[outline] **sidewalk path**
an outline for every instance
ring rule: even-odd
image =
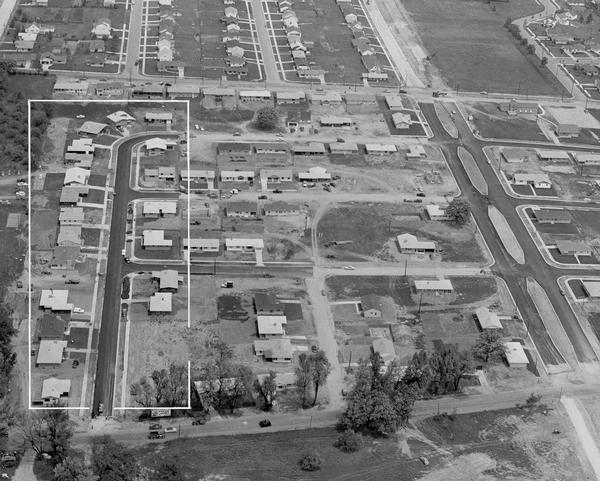
[[[35,481],[37,478],[33,471],[33,465],[35,457],[33,450],[27,450],[24,455],[19,464],[16,470],[12,479],[14,481]]]
[[[565,408],[573,425],[585,452],[586,456],[596,475],[596,479],[600,481],[600,451],[593,437],[587,427],[587,423],[574,398],[567,397],[563,397],[561,401]]]

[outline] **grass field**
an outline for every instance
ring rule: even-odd
[[[562,88],[547,69],[539,69],[539,59],[533,55],[523,56],[519,50],[516,42],[503,26],[507,17],[515,18],[542,10],[534,0],[515,0],[508,2],[493,2],[487,5],[484,1],[471,0],[457,2],[453,0],[404,0],[403,5],[408,11],[414,22],[427,52],[431,55],[437,54],[431,62],[436,66],[451,88],[469,91],[512,92],[552,95],[560,92]]]
[[[533,140],[548,141],[538,126],[536,120],[529,116],[531,118],[518,117],[508,117],[508,115],[500,111],[496,103],[481,102],[472,105],[467,108],[468,113],[473,115],[473,122],[479,131],[480,136],[487,138],[512,139],[521,140]]]

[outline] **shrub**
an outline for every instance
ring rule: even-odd
[[[335,444],[335,446],[344,452],[350,453],[351,452],[355,452],[359,450],[363,447],[363,440],[362,435],[353,431],[349,429],[343,432],[338,438]]]
[[[314,453],[305,453],[302,457],[299,462],[300,468],[305,471],[316,471],[320,469],[322,462],[322,460],[318,454]]]

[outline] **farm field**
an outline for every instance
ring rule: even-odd
[[[506,3],[496,2],[492,5],[476,1],[455,2],[451,0],[404,0],[402,3],[412,18],[428,54],[436,54],[432,62],[446,81],[449,88],[470,91],[506,92],[554,95],[561,92],[562,86],[555,80],[550,71],[538,68],[539,60],[534,55],[524,56],[519,50],[515,41],[503,25],[507,17],[515,18],[540,11],[541,7],[532,0],[519,0]]]

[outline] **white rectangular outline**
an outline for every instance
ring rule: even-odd
[[[28,292],[28,354],[31,352],[32,342],[31,331],[32,317],[32,295],[33,291],[31,287],[31,193],[32,189],[31,166],[31,103],[77,103],[81,104],[98,103],[111,103],[125,106],[130,103],[185,103],[187,110],[186,134],[187,148],[187,162],[188,172],[190,168],[190,99],[163,99],[27,99],[28,127],[28,231],[27,240]],[[32,406],[32,357],[28,355],[28,411],[59,410],[91,410],[93,406]],[[187,262],[188,284],[188,329],[191,324],[191,264],[189,258]],[[163,408],[175,410],[191,410],[191,361],[188,359],[188,407],[181,407]],[[190,202],[189,191],[190,181],[188,176],[187,186],[188,190],[187,206],[188,204],[187,223],[188,246],[190,241]],[[132,407],[118,408],[113,406],[112,410],[129,410],[152,409],[144,407]],[[93,403],[93,390],[89,396]]]

